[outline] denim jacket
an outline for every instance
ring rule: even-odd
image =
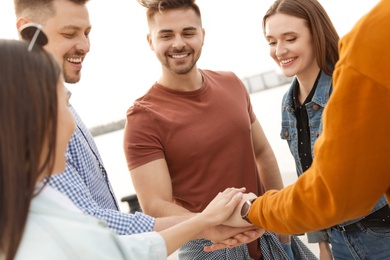
[[[322,129],[322,114],[332,91],[332,78],[321,71],[321,75],[318,81],[317,88],[311,101],[306,104],[310,133],[310,137],[312,156],[314,158],[313,150],[315,142],[321,133]],[[303,172],[302,166],[299,158],[298,145],[298,137],[297,120],[294,111],[293,89],[297,81],[296,76],[293,80],[289,89],[283,98],[282,105],[282,121],[281,138],[287,141],[290,149],[290,151],[294,158],[298,176],[300,176]]]
[[[312,100],[306,104],[306,110],[307,110],[310,134],[312,157],[314,158],[314,143],[322,132],[322,115],[325,107],[330,97],[332,90],[332,77],[326,74],[322,71]],[[282,127],[280,135],[282,139],[287,141],[291,152],[294,158],[298,177],[303,173],[302,165],[299,159],[298,145],[297,120],[294,112],[293,89],[298,79],[295,77],[289,89],[283,97],[282,106]],[[376,204],[371,212],[371,213],[381,208],[387,204],[386,196],[383,196]],[[351,220],[338,224],[343,226],[357,222],[364,217]],[[365,192],[363,188],[361,192]]]

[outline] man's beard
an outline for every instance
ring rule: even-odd
[[[72,84],[74,84],[80,81],[81,74],[80,72],[75,76],[73,76],[73,77],[69,75],[70,74],[65,71],[67,70],[63,70],[64,81],[67,83]]]
[[[192,63],[194,64],[189,64],[191,65],[186,67],[180,68],[173,68],[168,65],[168,68],[175,72],[177,74],[182,75],[186,74],[191,71],[194,67],[196,63]]]
[[[195,67],[200,56],[201,52],[199,52],[199,53],[191,62],[191,63],[185,66],[177,65],[172,64],[168,62],[168,60],[164,63],[167,68],[175,73],[179,75],[183,75],[188,73]]]

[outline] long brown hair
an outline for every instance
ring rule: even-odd
[[[265,34],[265,27],[268,18],[276,13],[280,13],[300,18],[305,20],[313,38],[313,43],[316,53],[316,57],[318,65],[325,73],[331,76],[333,72],[335,65],[339,58],[338,51],[338,45],[339,37],[327,13],[317,0],[276,0],[271,6],[263,18],[262,25],[263,31]]]
[[[34,46],[33,51],[28,51],[28,42],[0,39],[0,55],[1,59],[0,68],[0,256],[8,260],[14,258],[21,240],[27,219],[30,203],[34,195],[37,181],[45,173],[50,173],[54,162],[57,124],[57,85],[61,73],[61,69],[52,56],[45,51],[39,46]],[[42,159],[44,148],[48,150]]]

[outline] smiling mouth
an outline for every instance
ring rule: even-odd
[[[78,64],[82,63],[82,61],[83,61],[81,57],[79,58],[67,58],[66,60],[71,63]]]
[[[175,59],[179,59],[184,58],[189,56],[191,54],[186,53],[188,54],[178,54],[168,55],[172,58]]]
[[[295,60],[297,58],[288,58],[290,59],[280,60],[281,65],[282,64],[286,64],[291,62]]]

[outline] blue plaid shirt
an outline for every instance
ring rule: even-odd
[[[100,219],[105,220],[110,228],[120,235],[126,235],[152,231],[154,224],[154,218],[138,212],[134,214],[120,212],[119,207],[97,148],[92,136],[72,106],[69,107],[72,112],[76,123],[76,129],[71,139],[66,152],[66,168],[63,174],[52,176],[50,180],[49,185],[66,195],[84,212]]]

